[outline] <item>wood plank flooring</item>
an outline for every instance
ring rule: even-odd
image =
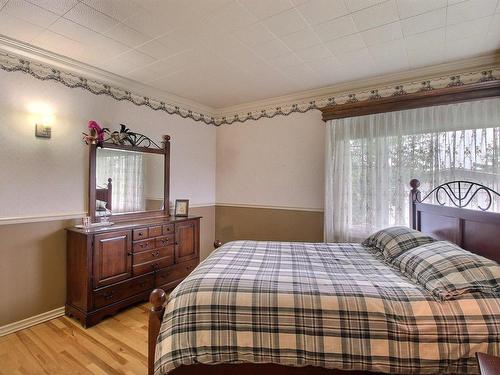
[[[113,317],[106,319],[96,326],[86,329],[81,326],[78,321],[64,317],[58,318],[0,338],[0,374],[4,375],[31,374],[47,374],[51,375],[70,374],[82,374],[143,375],[147,373],[147,328],[149,304],[143,304],[127,309]]]

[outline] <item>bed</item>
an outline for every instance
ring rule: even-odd
[[[102,205],[96,204],[96,210],[99,211],[104,211],[108,210],[111,211],[112,209],[112,179],[108,177],[108,181],[105,187],[101,187],[97,186],[95,190],[96,201],[98,202],[102,202]]]
[[[474,356],[477,351],[500,356],[500,298],[472,293],[457,300],[441,301],[386,262],[378,251],[359,244],[304,243],[235,241],[218,248],[170,294],[167,304],[164,290],[152,291],[149,333],[149,373],[157,375],[208,374],[369,374],[373,373],[428,374],[442,373],[457,374],[478,372]],[[450,190],[454,207],[426,203],[419,190],[419,181],[411,180],[410,219],[412,227],[439,240],[448,240],[472,252],[500,262],[500,213],[464,209],[464,205],[473,194],[486,191],[492,201],[498,194],[481,185],[459,182],[443,184],[432,190],[431,194],[442,194]]]

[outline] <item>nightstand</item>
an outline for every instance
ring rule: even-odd
[[[476,352],[476,355],[481,375],[493,375],[500,374],[500,357],[497,357],[483,353]]]

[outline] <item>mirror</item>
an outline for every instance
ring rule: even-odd
[[[96,221],[100,221],[99,217],[111,216],[115,219],[119,216],[132,216],[136,217],[149,216],[154,213],[158,215],[168,215],[169,143],[162,149],[105,143],[100,148],[92,144],[90,158],[90,185],[89,208],[90,214]],[[165,207],[163,202],[167,202]]]

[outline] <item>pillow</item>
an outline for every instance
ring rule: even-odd
[[[404,226],[395,226],[378,231],[367,238],[362,244],[369,247],[374,247],[383,253],[384,257],[389,261],[404,252],[413,248],[424,244],[431,243],[435,241],[432,237],[425,235],[420,232]]]
[[[96,210],[99,211],[105,211],[106,209],[107,202],[105,201],[100,200],[96,200]]]
[[[500,296],[500,265],[493,261],[467,251],[447,241],[438,241],[416,247],[403,253],[393,261],[393,265],[399,268],[403,274],[420,284],[437,297],[443,300],[455,299],[466,293],[476,292],[488,295]]]

